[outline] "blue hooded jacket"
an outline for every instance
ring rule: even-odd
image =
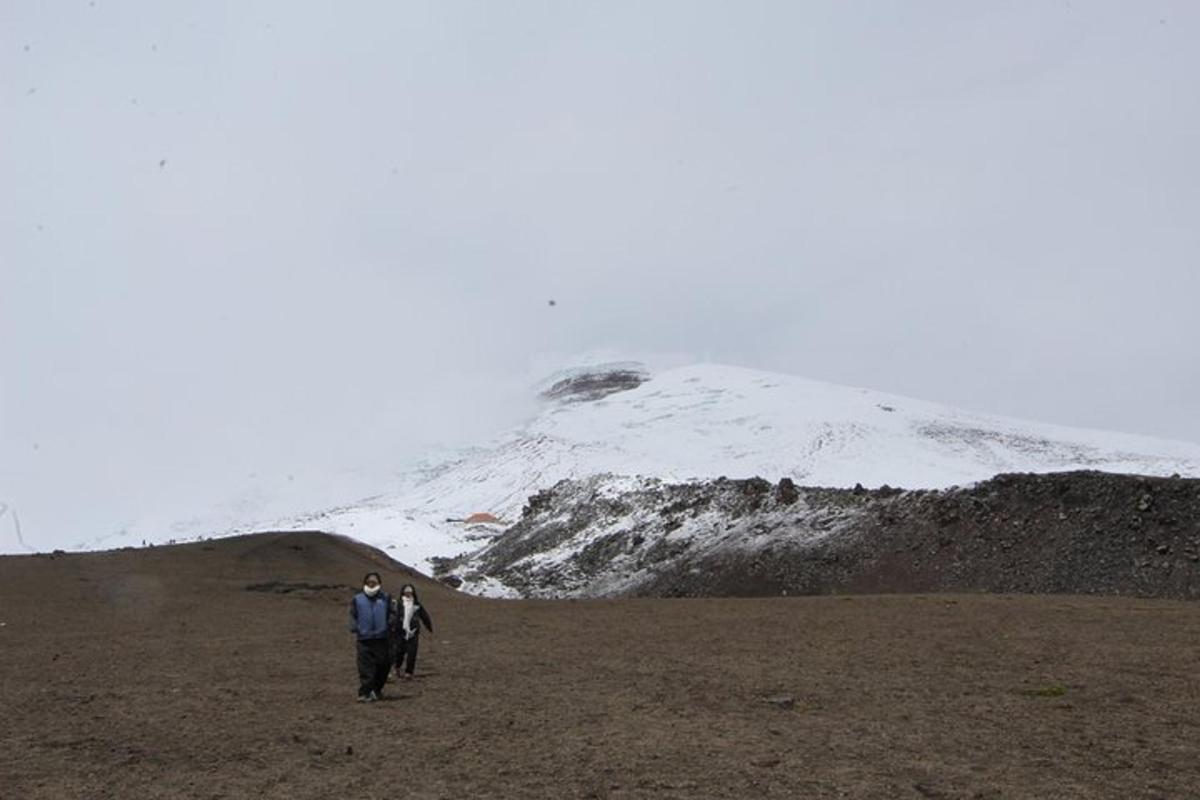
[[[359,640],[387,639],[389,635],[391,602],[389,596],[382,590],[372,599],[363,592],[356,593],[350,607],[350,630],[356,633]]]

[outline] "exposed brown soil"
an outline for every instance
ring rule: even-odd
[[[387,587],[400,584],[403,568],[350,541],[317,534],[269,534],[193,545],[92,554],[0,557],[0,798],[173,798],[512,797],[1173,798],[1200,797],[1200,607],[1193,603],[1112,597],[960,595],[577,601],[487,601],[461,596],[428,581],[420,584],[437,632],[423,639],[418,681],[390,685],[386,703],[356,704],[353,646],[345,627],[347,601],[364,571],[382,566]]]

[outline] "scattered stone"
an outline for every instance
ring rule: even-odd
[[[795,698],[791,695],[782,694],[763,698],[763,702],[774,706],[781,709],[792,709],[795,705]]]
[[[743,482],[743,490],[746,495],[751,496],[762,495],[768,493],[771,488],[771,484],[763,478],[758,477],[754,477]]]

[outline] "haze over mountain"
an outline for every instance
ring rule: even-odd
[[[31,548],[63,547],[153,518],[156,526],[229,504],[325,507],[386,490],[432,447],[474,445],[518,423],[519,378],[539,359],[609,348],[629,354],[667,353],[888,391],[1012,417],[1200,441],[1200,361],[1197,125],[1200,121],[1200,5],[1189,2],[993,3],[683,2],[577,4],[365,1],[349,12],[340,5],[263,0],[232,14],[222,3],[5,1],[0,14],[0,476],[0,547],[14,546],[16,515]]]
[[[144,522],[119,533],[79,541],[80,548],[111,547],[259,530],[321,530],[345,534],[385,549],[400,561],[430,572],[431,558],[453,556],[477,548],[518,518],[529,497],[563,479],[605,475],[606,492],[636,487],[640,476],[672,482],[729,477],[787,478],[809,486],[935,488],[981,481],[1003,472],[1043,472],[1084,469],[1153,475],[1200,476],[1200,445],[1109,432],[1070,428],[974,413],[931,402],[779,374],[715,364],[695,364],[652,373],[640,363],[594,364],[557,373],[535,387],[543,404],[534,419],[488,444],[429,462],[399,477],[393,489],[332,506],[298,505],[295,497],[243,497],[213,513],[171,523]],[[463,521],[482,512],[496,519],[475,524]]]

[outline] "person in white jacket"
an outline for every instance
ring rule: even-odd
[[[395,671],[398,678],[412,680],[418,653],[420,627],[422,623],[431,634],[433,630],[430,615],[418,599],[415,587],[411,584],[405,584],[401,589],[393,614],[394,625]]]

